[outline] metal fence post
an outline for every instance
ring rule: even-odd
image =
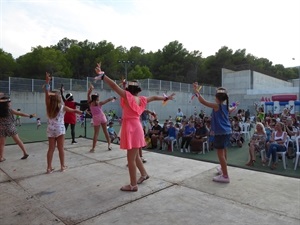
[[[9,77],[8,91],[9,95],[11,94],[11,77]]]
[[[52,77],[52,79],[51,86],[52,86],[51,90],[53,90],[54,86],[54,81],[55,77]]]
[[[149,87],[150,83],[149,85],[149,79],[147,79],[147,88],[149,91]]]
[[[89,80],[88,76],[86,79],[86,91],[88,91],[89,87],[88,83],[90,82],[88,82]]]

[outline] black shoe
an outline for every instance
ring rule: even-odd
[[[26,154],[20,159],[22,160],[27,159],[29,155],[27,154]]]
[[[72,144],[76,144],[77,143],[74,139],[74,141],[72,141]]]

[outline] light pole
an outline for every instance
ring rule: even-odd
[[[134,63],[134,61],[126,60],[118,60],[118,63],[120,63],[124,66],[125,70],[125,79],[127,83],[127,79],[128,73],[127,74],[128,65],[130,65]]]
[[[298,101],[300,101],[300,65],[296,67],[298,68],[298,82],[299,90],[298,97]],[[295,60],[295,58],[292,58],[292,60]]]

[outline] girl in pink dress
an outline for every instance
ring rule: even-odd
[[[91,84],[87,94],[88,102],[92,116],[94,129],[93,141],[92,148],[90,152],[94,153],[100,129],[100,124],[101,126],[108,144],[108,150],[112,150],[111,146],[111,142],[107,129],[107,119],[102,109],[102,106],[107,103],[111,101],[117,99],[114,97],[109,98],[104,101],[99,101],[99,96],[97,93],[91,94],[92,90],[93,92],[94,86],[92,85]]]
[[[121,106],[123,110],[122,117],[122,121],[120,143],[120,149],[127,149],[127,157],[130,180],[130,184],[125,186],[121,187],[120,191],[138,191],[138,186],[136,185],[141,183],[149,178],[149,176],[147,173],[139,156],[139,148],[140,148],[146,145],[144,137],[144,132],[140,120],[140,116],[146,108],[147,104],[152,101],[166,101],[170,99],[173,100],[174,93],[167,97],[163,96],[152,96],[148,97],[142,96],[138,97],[138,93],[142,91],[137,82],[128,82],[128,86],[125,90],[118,86],[115,82],[105,75],[103,71],[102,72],[99,63],[95,69],[95,70],[102,80],[106,83],[121,97],[120,102]],[[142,176],[137,180],[136,173],[137,172],[136,168],[138,168]]]

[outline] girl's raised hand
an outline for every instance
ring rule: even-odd
[[[169,96],[168,97],[169,100],[173,100],[175,95],[175,93],[173,93]]]
[[[94,89],[94,86],[90,83],[89,89],[92,90]]]
[[[101,70],[101,62],[100,62],[98,63],[97,64],[97,65],[95,69],[96,74],[101,75],[105,72]]]
[[[50,73],[46,72],[46,83],[49,84],[51,80],[51,78]]]
[[[194,82],[193,85],[194,92],[198,92],[198,88],[199,88],[198,82]]]

